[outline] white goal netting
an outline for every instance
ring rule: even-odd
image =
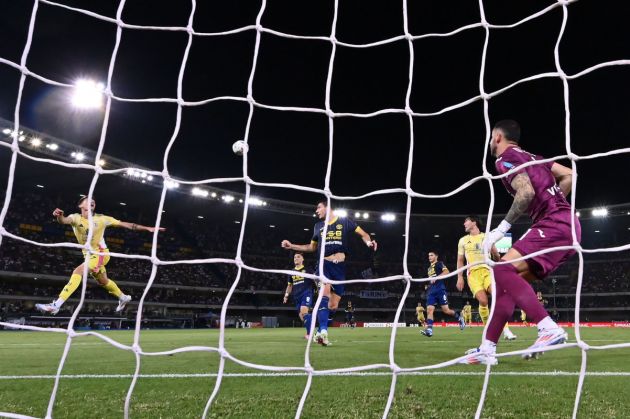
[[[67,328],[49,328],[1,323],[5,327],[65,334],[67,338],[58,368],[46,415],[52,418],[59,382],[72,344],[77,337],[89,335],[97,337],[119,349],[134,352],[136,363],[135,372],[125,398],[124,415],[128,418],[143,357],[168,355],[181,352],[202,351],[218,353],[220,361],[215,384],[202,414],[207,417],[220,390],[226,361],[231,361],[254,370],[303,374],[308,378],[294,417],[300,417],[311,388],[313,377],[361,371],[366,372],[386,368],[391,371],[391,386],[382,417],[387,417],[395,397],[397,378],[402,375],[441,368],[456,364],[459,358],[432,365],[403,368],[396,363],[395,348],[398,322],[412,284],[429,281],[425,278],[414,277],[408,268],[411,206],[413,198],[437,199],[450,197],[478,182],[486,182],[491,196],[488,211],[488,220],[492,220],[495,193],[492,181],[505,176],[494,176],[485,169],[491,126],[488,110],[492,99],[518,85],[542,78],[557,78],[563,82],[564,95],[566,152],[545,160],[533,161],[528,165],[569,158],[574,173],[578,173],[577,161],[630,152],[630,147],[587,156],[572,153],[568,82],[605,67],[630,64],[629,60],[603,62],[571,75],[563,71],[559,49],[567,22],[572,1],[561,0],[511,25],[495,25],[486,20],[483,0],[479,1],[480,22],[458,28],[450,33],[431,33],[416,35],[409,32],[407,1],[402,0],[403,34],[367,44],[350,44],[336,38],[338,0],[334,1],[334,13],[329,36],[301,36],[279,32],[261,25],[267,3],[263,0],[254,24],[219,33],[199,33],[193,27],[197,2],[192,0],[187,27],[132,26],[121,19],[126,1],[121,0],[114,18],[47,0],[34,0],[26,42],[19,64],[0,57],[0,63],[21,72],[14,119],[15,133],[20,129],[20,110],[25,82],[30,76],[52,86],[73,87],[29,71],[29,53],[40,6],[63,8],[69,13],[79,13],[117,26],[116,37],[104,90],[106,100],[103,124],[95,160],[90,163],[69,163],[54,159],[34,157],[22,149],[16,135],[10,143],[0,143],[11,151],[6,193],[0,214],[0,246],[4,237],[38,246],[51,247],[56,246],[79,249],[89,247],[71,243],[48,244],[25,239],[9,232],[3,227],[11,199],[17,156],[48,164],[92,170],[93,175],[88,195],[91,199],[100,175],[120,173],[127,169],[106,170],[98,164],[105,144],[112,101],[173,103],[177,105],[176,123],[163,158],[163,170],[146,172],[172,182],[168,167],[169,155],[180,130],[182,111],[185,107],[199,106],[215,101],[239,101],[249,104],[249,115],[242,139],[247,143],[253,114],[259,108],[277,111],[305,112],[326,115],[328,119],[328,158],[324,189],[291,184],[259,182],[249,176],[247,152],[243,157],[242,176],[235,178],[214,178],[197,181],[177,181],[182,184],[195,185],[240,182],[245,184],[245,200],[239,240],[235,259],[219,258],[167,261],[160,260],[157,255],[158,232],[153,235],[151,256],[111,253],[113,257],[142,259],[152,262],[152,272],[138,306],[133,345],[126,345],[97,332],[77,332],[73,327],[84,303],[87,277],[87,263],[83,275],[81,299],[74,311]],[[303,367],[287,367],[253,364],[236,358],[225,347],[225,320],[230,300],[239,283],[243,270],[291,275],[295,271],[276,269],[262,269],[246,265],[241,258],[244,233],[247,226],[248,204],[251,186],[292,189],[323,194],[330,200],[349,201],[383,194],[406,193],[405,243],[402,275],[373,279],[348,280],[344,283],[376,282],[404,280],[406,285],[395,315],[389,345],[389,363],[318,371],[311,366],[310,342],[306,345]],[[228,263],[238,267],[237,274],[222,305],[218,347],[202,346],[184,347],[164,352],[146,352],[140,346],[140,332],[144,301],[154,281],[159,266],[170,264],[207,264]],[[405,187],[377,190],[358,196],[337,196],[330,188],[336,118],[369,118],[385,114],[403,114],[407,116],[410,140]],[[480,173],[450,192],[436,195],[420,194],[411,188],[414,148],[414,120],[418,118],[440,115],[478,101],[483,101],[486,142]],[[423,113],[415,112],[410,103],[414,74],[414,41],[422,38],[448,37],[475,28],[482,28],[485,34],[481,63],[478,95],[434,112]],[[338,45],[349,48],[370,48],[386,44],[406,41],[409,53],[408,82],[404,108],[383,109],[370,113],[336,113],[331,106],[331,87],[335,74],[335,58]],[[331,47],[325,90],[325,108],[274,106],[257,101],[253,87],[262,34],[286,38],[330,43]],[[117,96],[111,85],[121,39],[127,29],[151,31],[179,31],[187,34],[188,39],[179,71],[177,97],[161,98],[129,98]],[[492,30],[507,30],[540,17],[557,8],[562,9],[562,20],[554,51],[556,71],[526,77],[496,91],[486,92],[484,77],[488,44]],[[191,102],[184,100],[182,87],[190,50],[197,36],[226,36],[245,31],[255,31],[256,39],[246,97],[226,96]],[[584,249],[576,242],[574,229],[574,246],[563,247],[576,249],[580,258],[575,311],[575,342],[558,345],[553,350],[577,347],[581,349],[582,359],[573,413],[574,418],[578,413],[589,350],[630,347],[630,343],[596,346],[587,344],[580,336],[580,297],[583,269],[583,253],[614,252],[630,249],[630,245],[598,249]],[[475,417],[481,416],[492,370],[488,365]],[[156,213],[156,228],[160,225],[167,189],[165,183]],[[571,204],[575,210],[577,176],[573,176]],[[0,412],[0,416],[24,418],[28,416],[10,412]],[[496,355],[500,357],[518,355],[526,351],[515,351]],[[322,276],[304,275],[325,282],[334,282]],[[317,313],[322,297],[321,292],[312,311]],[[560,249],[554,248],[539,252],[528,257]],[[453,276],[464,270],[467,266],[448,275]]]

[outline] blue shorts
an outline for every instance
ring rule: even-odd
[[[302,306],[305,306],[309,308],[312,308],[313,302],[313,294],[312,290],[308,290],[303,292],[301,293],[303,294],[294,296],[295,305],[296,309],[299,313]]]
[[[437,288],[431,287],[428,291],[426,297],[426,302],[427,306],[431,305],[432,306],[437,306],[448,305],[448,302],[446,290],[442,288]]]
[[[335,280],[346,280],[345,264],[344,262],[336,263],[330,261],[324,260],[324,274],[328,279]],[[339,296],[343,296],[345,289],[345,285],[339,284],[331,284],[331,288],[332,292]]]

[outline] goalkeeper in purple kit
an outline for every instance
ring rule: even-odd
[[[520,126],[515,120],[499,121],[494,127],[490,144],[491,153],[497,158],[495,165],[499,174],[509,173],[502,181],[506,189],[515,198],[510,209],[502,222],[484,238],[484,251],[486,255],[494,243],[501,239],[521,216],[527,213],[533,222],[531,228],[519,239],[501,260],[509,261],[552,247],[573,245],[572,222],[574,223],[577,243],[581,240],[581,229],[579,221],[565,197],[572,191],[572,170],[555,162],[543,163],[520,168],[525,163],[543,159],[519,148]],[[538,338],[523,357],[529,359],[535,357],[541,349],[553,345],[564,343],[568,337],[565,331],[551,319],[544,307],[540,304],[533,289],[527,280],[543,279],[560,266],[576,252],[572,249],[546,253],[513,263],[497,265],[493,267],[496,286],[496,299],[494,313],[487,329],[487,334],[480,347],[469,351],[463,362],[471,364],[497,364],[496,347],[505,323],[511,318],[516,306],[525,311],[538,328]]]

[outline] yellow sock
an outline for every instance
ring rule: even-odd
[[[481,306],[481,304],[478,308],[479,310],[479,314],[482,320],[482,323],[485,325],[487,322],[489,315],[489,310],[488,306]]]
[[[73,274],[68,282],[59,295],[59,298],[64,301],[65,301],[74,293],[81,283],[82,279],[82,275],[77,274]]]
[[[110,279],[106,285],[103,285],[103,288],[108,291],[108,293],[118,298],[123,294],[122,292],[114,281]]]

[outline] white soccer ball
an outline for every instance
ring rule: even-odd
[[[248,151],[248,145],[244,141],[240,140],[233,143],[232,148],[233,151],[236,155],[241,156]]]

